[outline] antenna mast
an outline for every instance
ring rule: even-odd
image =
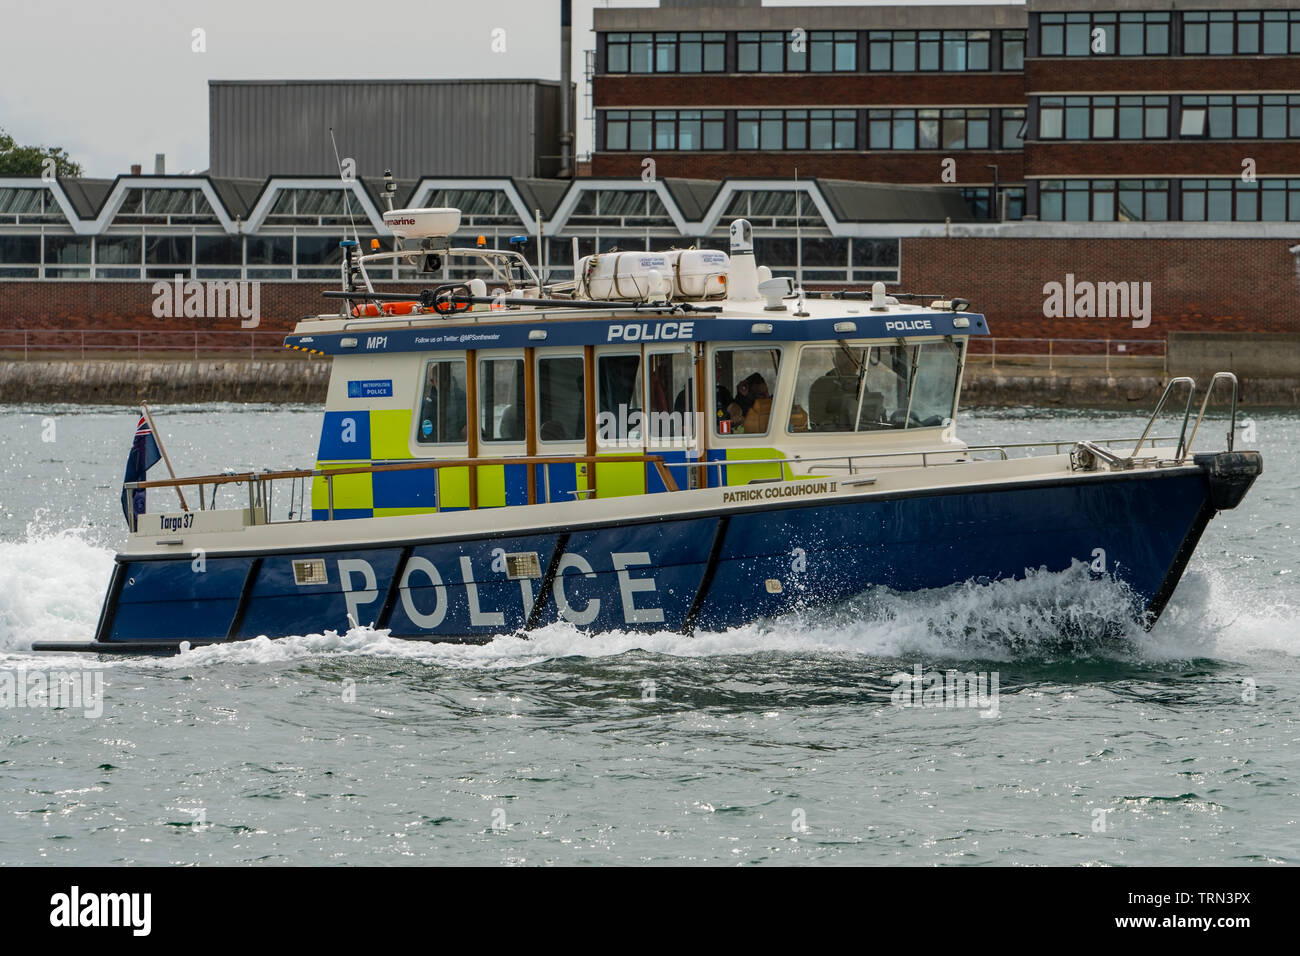
[[[798,168],[794,166],[794,175],[796,206],[796,281],[798,288],[798,305],[794,316],[805,317],[809,314],[804,311],[804,292],[802,282],[802,252],[801,229],[801,190],[799,185]]]

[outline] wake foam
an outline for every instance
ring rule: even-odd
[[[113,566],[113,552],[88,541],[89,528],[81,528],[52,532],[41,529],[39,518],[28,525],[26,539],[21,542],[0,541],[0,653],[27,651],[33,641],[85,641],[93,639],[95,627]]]
[[[567,657],[602,658],[637,650],[666,656],[707,657],[768,652],[793,655],[952,660],[1054,660],[1099,657],[1161,661],[1206,658],[1237,659],[1259,653],[1300,654],[1300,610],[1279,594],[1271,602],[1242,590],[1228,573],[1207,569],[1199,561],[1186,575],[1163,619],[1149,633],[1130,620],[1131,594],[1112,580],[1095,576],[1084,562],[1060,573],[1035,572],[1020,580],[969,582],[927,592],[901,593],[878,587],[836,607],[802,610],[737,628],[696,634],[615,632],[592,635],[561,623],[523,635],[503,635],[484,645],[435,644],[401,639],[368,627],[194,649],[176,658],[110,660],[113,664],[150,662],[165,667],[231,663],[274,663],[314,657],[375,657],[416,660],[451,668],[514,668]],[[26,656],[32,641],[91,641],[113,562],[113,552],[88,541],[86,528],[51,533],[29,526],[26,541],[0,543],[0,657]]]

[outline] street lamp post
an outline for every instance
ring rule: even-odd
[[[993,170],[993,182],[990,208],[989,219],[994,220],[1001,221],[1001,212],[999,204],[999,167],[995,164],[989,164],[985,167]]]

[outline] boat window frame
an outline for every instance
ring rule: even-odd
[[[817,340],[799,343],[790,399],[786,404],[784,438],[794,440],[812,439],[825,441],[830,438],[857,438],[865,435],[894,434],[948,428],[956,419],[968,353],[969,337],[957,335],[930,336],[913,338]],[[790,421],[797,398],[798,376],[805,352],[810,349],[829,348],[841,345],[851,350],[865,350],[868,365],[873,350],[888,347],[908,349],[909,372],[906,404],[900,407],[904,414],[902,426],[863,429],[861,425],[862,403],[866,393],[864,376],[859,386],[858,405],[853,429],[838,431],[816,431],[810,427],[801,431],[791,430]],[[946,345],[957,350],[957,359],[952,393],[943,422],[936,425],[910,425],[915,394],[915,386],[921,364],[919,348],[936,345]]]
[[[648,394],[648,383],[646,371],[646,352],[644,346],[621,344],[610,347],[598,345],[594,350],[592,372],[594,376],[594,388],[595,406],[593,419],[596,423],[596,439],[599,447],[604,450],[608,450],[609,445],[601,445],[600,417],[603,411],[601,407],[600,378],[601,362],[607,358],[634,357],[638,358],[637,377],[640,381],[640,387],[635,390],[642,405],[638,410],[642,414],[640,442],[633,444],[628,436],[616,436],[614,450],[629,450],[633,448],[645,449],[648,424],[648,411],[646,405]],[[629,409],[629,418],[633,410]]]
[[[817,340],[800,343],[797,351],[791,398],[785,411],[785,436],[792,437],[816,436],[823,439],[829,436],[855,436],[863,433],[859,428],[865,381],[866,363],[870,362],[870,350],[880,344],[880,340],[862,340],[834,339],[830,340]],[[812,428],[811,407],[804,407],[803,411],[808,418],[805,429],[797,431],[792,429],[791,420],[798,397],[799,374],[806,352],[817,349],[846,349],[851,352],[858,350],[864,351],[864,361],[859,370],[857,404],[852,428],[844,430],[833,430],[820,431]]]
[[[590,411],[587,407],[587,377],[588,371],[584,346],[559,346],[550,348],[533,348],[533,362],[534,394],[530,397],[535,403],[535,432],[538,445],[555,446],[583,444],[585,450],[587,439],[586,431]],[[541,415],[542,409],[541,391],[543,386],[541,370],[542,360],[575,359],[581,364],[583,372],[583,386],[581,393],[584,435],[576,438],[552,439],[543,439],[541,433],[543,424]]]
[[[471,426],[477,427],[477,416],[469,406],[468,395],[468,381],[469,369],[468,350],[459,352],[431,353],[420,362],[414,408],[412,414],[412,426],[410,438],[410,445],[413,450],[432,449],[444,449],[448,447],[469,446]],[[439,442],[420,442],[420,412],[423,406],[429,367],[438,362],[458,362],[462,365],[464,377],[466,419],[465,423],[466,434],[464,438],[457,441]]]
[[[947,428],[954,424],[964,375],[969,339],[964,336],[947,335],[939,337],[929,337],[912,345],[915,350],[912,365],[912,371],[903,431],[914,431],[933,428]],[[944,345],[956,350],[956,367],[951,398],[943,421],[937,425],[919,425],[914,427],[910,425],[915,394],[915,384],[918,377],[920,348],[928,345]]]
[[[694,448],[703,436],[696,427],[703,411],[696,407],[698,388],[697,365],[700,357],[697,350],[700,343],[690,341],[662,342],[642,345],[643,400],[643,413],[646,417],[643,446],[649,453],[665,449]],[[685,429],[682,437],[665,439],[661,437],[651,441],[649,416],[654,414],[651,397],[651,386],[650,363],[653,356],[681,356],[687,364],[686,384],[684,390],[685,404],[683,425]],[[669,413],[674,413],[674,409],[669,408]],[[675,402],[676,395],[670,400]]]
[[[785,364],[786,347],[797,343],[785,342],[766,342],[750,340],[738,342],[710,342],[706,351],[708,382],[707,396],[714,396],[709,405],[715,406],[718,383],[716,358],[719,351],[760,351],[775,352],[777,356],[774,373],[777,387],[768,386],[772,405],[766,428],[763,432],[729,432],[723,433],[718,431],[719,420],[714,407],[710,413],[712,427],[708,433],[710,442],[754,439],[759,438],[767,439],[775,434],[773,420],[778,414],[778,409],[789,403],[778,404],[777,400],[782,391],[782,369]]]
[[[528,430],[526,426],[527,416],[527,356],[524,348],[516,349],[493,349],[476,350],[475,387],[477,406],[474,410],[474,422],[480,453],[478,457],[482,457],[482,445],[486,444],[494,448],[514,446],[526,446]],[[523,383],[520,388],[523,400],[524,420],[520,426],[520,437],[516,439],[498,439],[483,436],[481,411],[485,392],[483,386],[483,363],[494,361],[519,361],[524,367]]]

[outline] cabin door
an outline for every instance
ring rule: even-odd
[[[591,389],[587,348],[568,349],[536,349],[534,357],[534,393],[532,397],[536,432],[536,454],[544,458],[559,457],[585,458],[596,441],[591,429]],[[538,468],[537,500],[543,502],[563,502],[587,499],[595,494],[592,470],[586,461],[576,460],[572,462],[548,463]]]

